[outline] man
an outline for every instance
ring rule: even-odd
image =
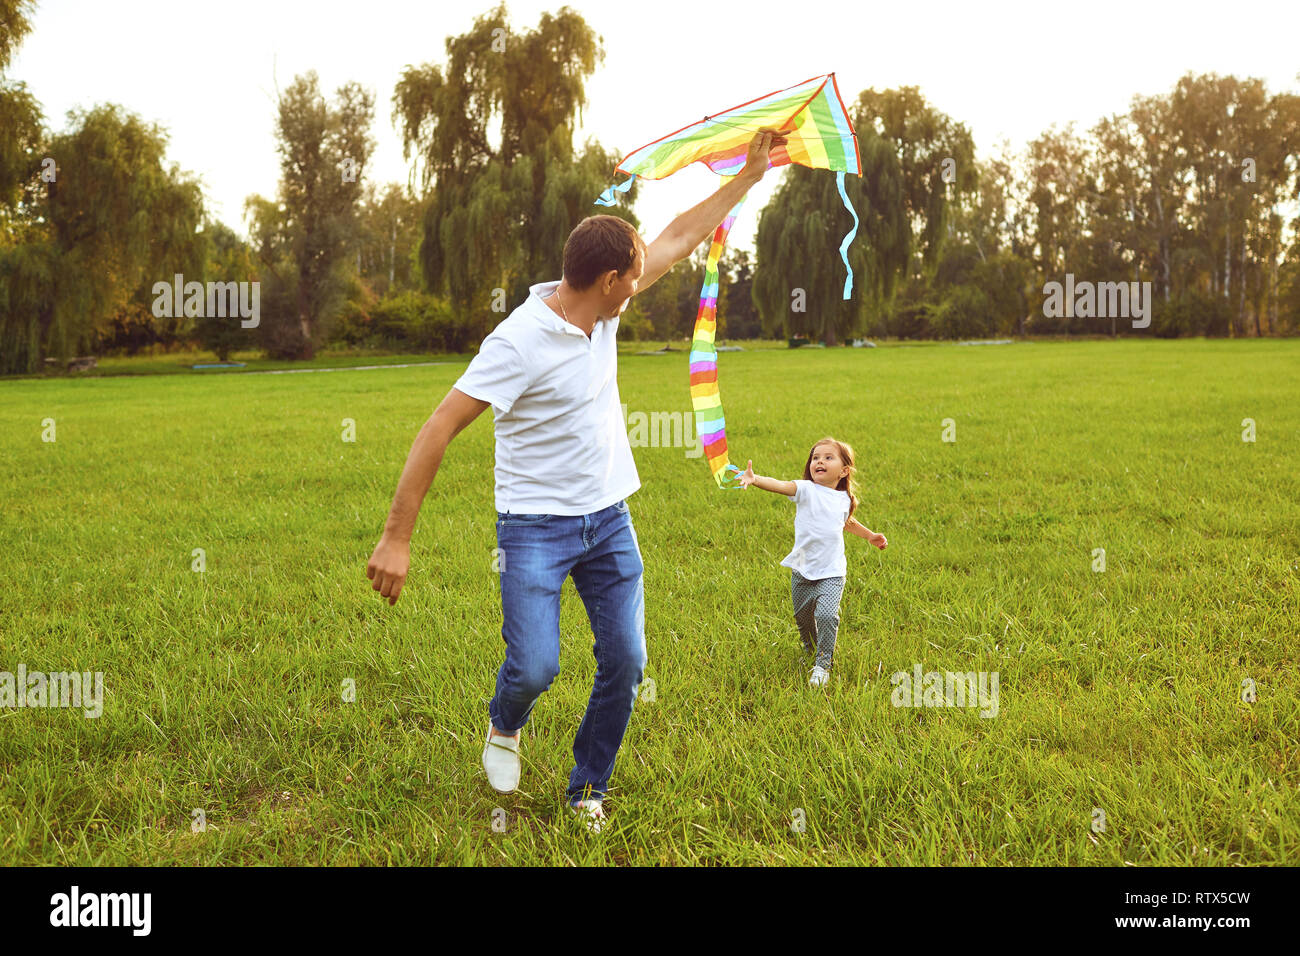
[[[602,803],[642,677],[646,659],[641,558],[626,499],[640,487],[620,409],[615,335],[619,318],[632,295],[647,288],[706,239],[768,167],[770,147],[784,143],[781,135],[763,130],[751,140],[745,168],[715,194],[675,219],[648,248],[628,222],[613,216],[592,216],[575,227],[565,244],[562,280],[532,286],[529,298],[484,339],[480,351],[419,432],[404,467],[384,530],[366,569],[373,588],[395,605],[409,570],[409,545],[418,512],[451,440],[491,404],[495,422],[495,497],[506,658],[498,673],[483,758],[490,785],[500,793],[512,793],[519,783],[519,734],[537,700],[559,672],[559,599],[565,578],[571,575],[587,610],[595,638],[597,670],[589,703],[573,745],[575,763],[567,789],[569,805],[596,831],[604,818]]]

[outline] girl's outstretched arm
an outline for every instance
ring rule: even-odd
[[[886,536],[881,533],[872,531],[863,525],[854,518],[850,518],[845,525],[845,529],[856,536],[864,538],[870,543],[883,550],[888,546]]]
[[[740,474],[738,479],[743,488],[747,488],[752,485],[771,492],[787,496],[793,496],[796,492],[795,482],[789,481],[783,481],[773,478],[755,475],[752,468],[752,460],[750,460],[745,471]]]

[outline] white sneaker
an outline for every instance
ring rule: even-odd
[[[493,736],[493,729],[490,724],[482,759],[489,783],[496,792],[504,794],[513,793],[517,788],[520,778],[519,737]]]
[[[814,666],[809,679],[809,686],[821,686],[825,684],[829,677],[829,672],[820,666]]]
[[[583,818],[583,822],[590,832],[600,833],[606,818],[604,814],[601,800],[595,799],[589,799],[580,801],[570,805],[571,810]]]

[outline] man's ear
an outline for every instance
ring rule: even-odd
[[[618,272],[614,269],[602,275],[601,279],[602,293],[608,296],[614,283],[618,281]]]

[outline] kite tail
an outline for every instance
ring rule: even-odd
[[[621,184],[609,186],[593,204],[597,204],[605,206],[614,206],[618,201],[617,193],[626,193],[636,179],[636,175],[633,174]]]
[[[705,276],[689,359],[690,387],[694,411],[697,439],[701,444],[714,479],[720,488],[740,488],[736,479],[739,469],[729,463],[723,412],[718,384],[717,353],[714,342],[716,327],[716,312],[719,284],[718,263],[734,220],[743,203],[743,198],[730,211],[715,232],[707,259]]]
[[[847,249],[855,237],[859,226],[859,218],[848,197],[845,187],[845,171],[838,171],[836,175],[839,193],[845,206],[854,218],[854,226],[845,236],[840,246],[840,253],[847,272],[843,294],[843,299],[850,299],[853,283],[853,276],[847,253]]]

